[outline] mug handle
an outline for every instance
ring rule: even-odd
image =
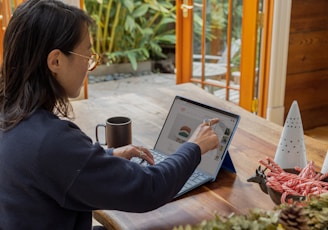
[[[95,131],[96,137],[96,141],[99,142],[98,133],[98,128],[101,127],[103,127],[106,131],[106,125],[102,124],[98,124],[96,127]],[[107,145],[106,140],[106,138],[105,139],[105,143],[100,143],[100,145]],[[106,134],[104,135],[106,136]]]

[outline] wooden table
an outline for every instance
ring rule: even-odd
[[[120,96],[106,97],[89,100],[76,101],[72,102],[76,116],[76,122],[90,137],[95,138],[95,126],[99,123],[104,123],[107,117],[119,115],[132,117],[133,141],[137,146],[141,144],[150,148],[154,146],[157,137],[163,124],[171,104],[175,95],[180,95],[239,114],[242,118],[229,150],[238,174],[233,174],[222,170],[215,182],[209,183],[162,207],[153,211],[141,214],[107,210],[103,210],[94,212],[96,219],[110,229],[157,229],[171,229],[175,226],[200,223],[203,219],[213,219],[215,213],[219,215],[228,215],[232,213],[247,213],[250,208],[272,209],[274,205],[269,196],[262,192],[257,184],[247,182],[247,179],[255,174],[255,170],[259,165],[258,160],[263,159],[267,156],[274,157],[275,151],[281,135],[282,127],[250,113],[236,105],[226,101],[221,100],[190,83],[165,88],[154,89],[154,93],[146,89],[143,94],[125,94]],[[313,160],[319,170],[326,154],[328,145],[306,136],[305,141],[308,160]]]

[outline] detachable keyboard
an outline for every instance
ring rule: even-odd
[[[211,180],[210,176],[207,175],[197,170],[193,172],[193,173],[189,178],[185,184],[176,196],[177,196],[186,192],[187,191],[188,191],[200,184],[204,184],[204,180],[209,181]],[[160,163],[162,161],[167,158],[167,156],[163,154],[161,154],[153,150],[150,150],[153,155],[155,163],[156,164]],[[143,161],[139,158],[132,158],[131,160],[135,162],[140,163],[145,166],[149,164],[148,163],[144,161]]]
[[[193,172],[193,173],[189,178],[183,187],[179,192],[178,194],[183,193],[186,191],[190,190],[190,188],[193,188],[199,184],[203,184],[204,183],[203,181],[208,179],[211,178],[207,175],[197,170]]]

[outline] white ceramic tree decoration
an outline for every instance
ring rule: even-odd
[[[296,166],[303,168],[307,165],[306,150],[304,140],[304,134],[302,122],[300,112],[297,101],[293,101],[293,102],[287,116],[282,133],[276,152],[274,160],[280,167],[284,169],[293,168]]]

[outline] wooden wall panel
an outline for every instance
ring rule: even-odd
[[[286,84],[285,95],[285,118],[287,115],[290,107],[293,100],[297,100],[300,110],[302,118],[303,126],[305,130],[319,126],[328,125],[328,12],[328,0],[319,0],[315,1],[309,0],[292,0],[292,8],[290,29]]]
[[[311,109],[315,107],[319,107],[322,105],[328,105],[327,94],[328,96],[328,88],[322,86],[327,86],[328,78],[328,69],[323,71],[319,71],[308,73],[297,74],[293,75],[289,75],[286,82],[286,87],[289,91],[289,93],[286,93],[285,100],[289,104],[291,104],[292,100],[297,99],[301,99],[298,104],[304,109]],[[327,119],[328,119],[328,114],[326,115]]]
[[[323,30],[321,31],[316,31],[302,32],[290,34],[289,45],[288,65],[287,70],[287,74],[301,73],[306,72],[311,72],[324,69],[327,69],[328,61],[328,30]],[[328,16],[328,10],[327,13]]]
[[[292,9],[291,16],[292,18],[290,28],[290,32],[293,33],[298,31],[302,31],[326,30],[328,23],[328,16],[327,18],[328,7],[327,0],[292,0]]]
[[[328,97],[327,99],[328,92],[327,88],[321,86],[326,85],[327,87],[328,77],[328,70],[323,71],[319,71],[308,73],[289,75],[286,81],[286,87],[288,91],[285,96],[285,104],[286,108],[290,108],[291,105],[294,100],[297,100],[301,113],[303,125],[303,129],[308,129],[319,126],[323,124],[328,124]],[[288,110],[285,112],[288,113]]]
[[[314,127],[324,127],[323,124],[328,124],[327,119],[328,110],[328,106],[324,106],[326,107],[313,108],[315,109],[307,110],[303,110],[301,113],[302,120],[303,124],[303,128],[305,131],[308,130],[312,129]]]

